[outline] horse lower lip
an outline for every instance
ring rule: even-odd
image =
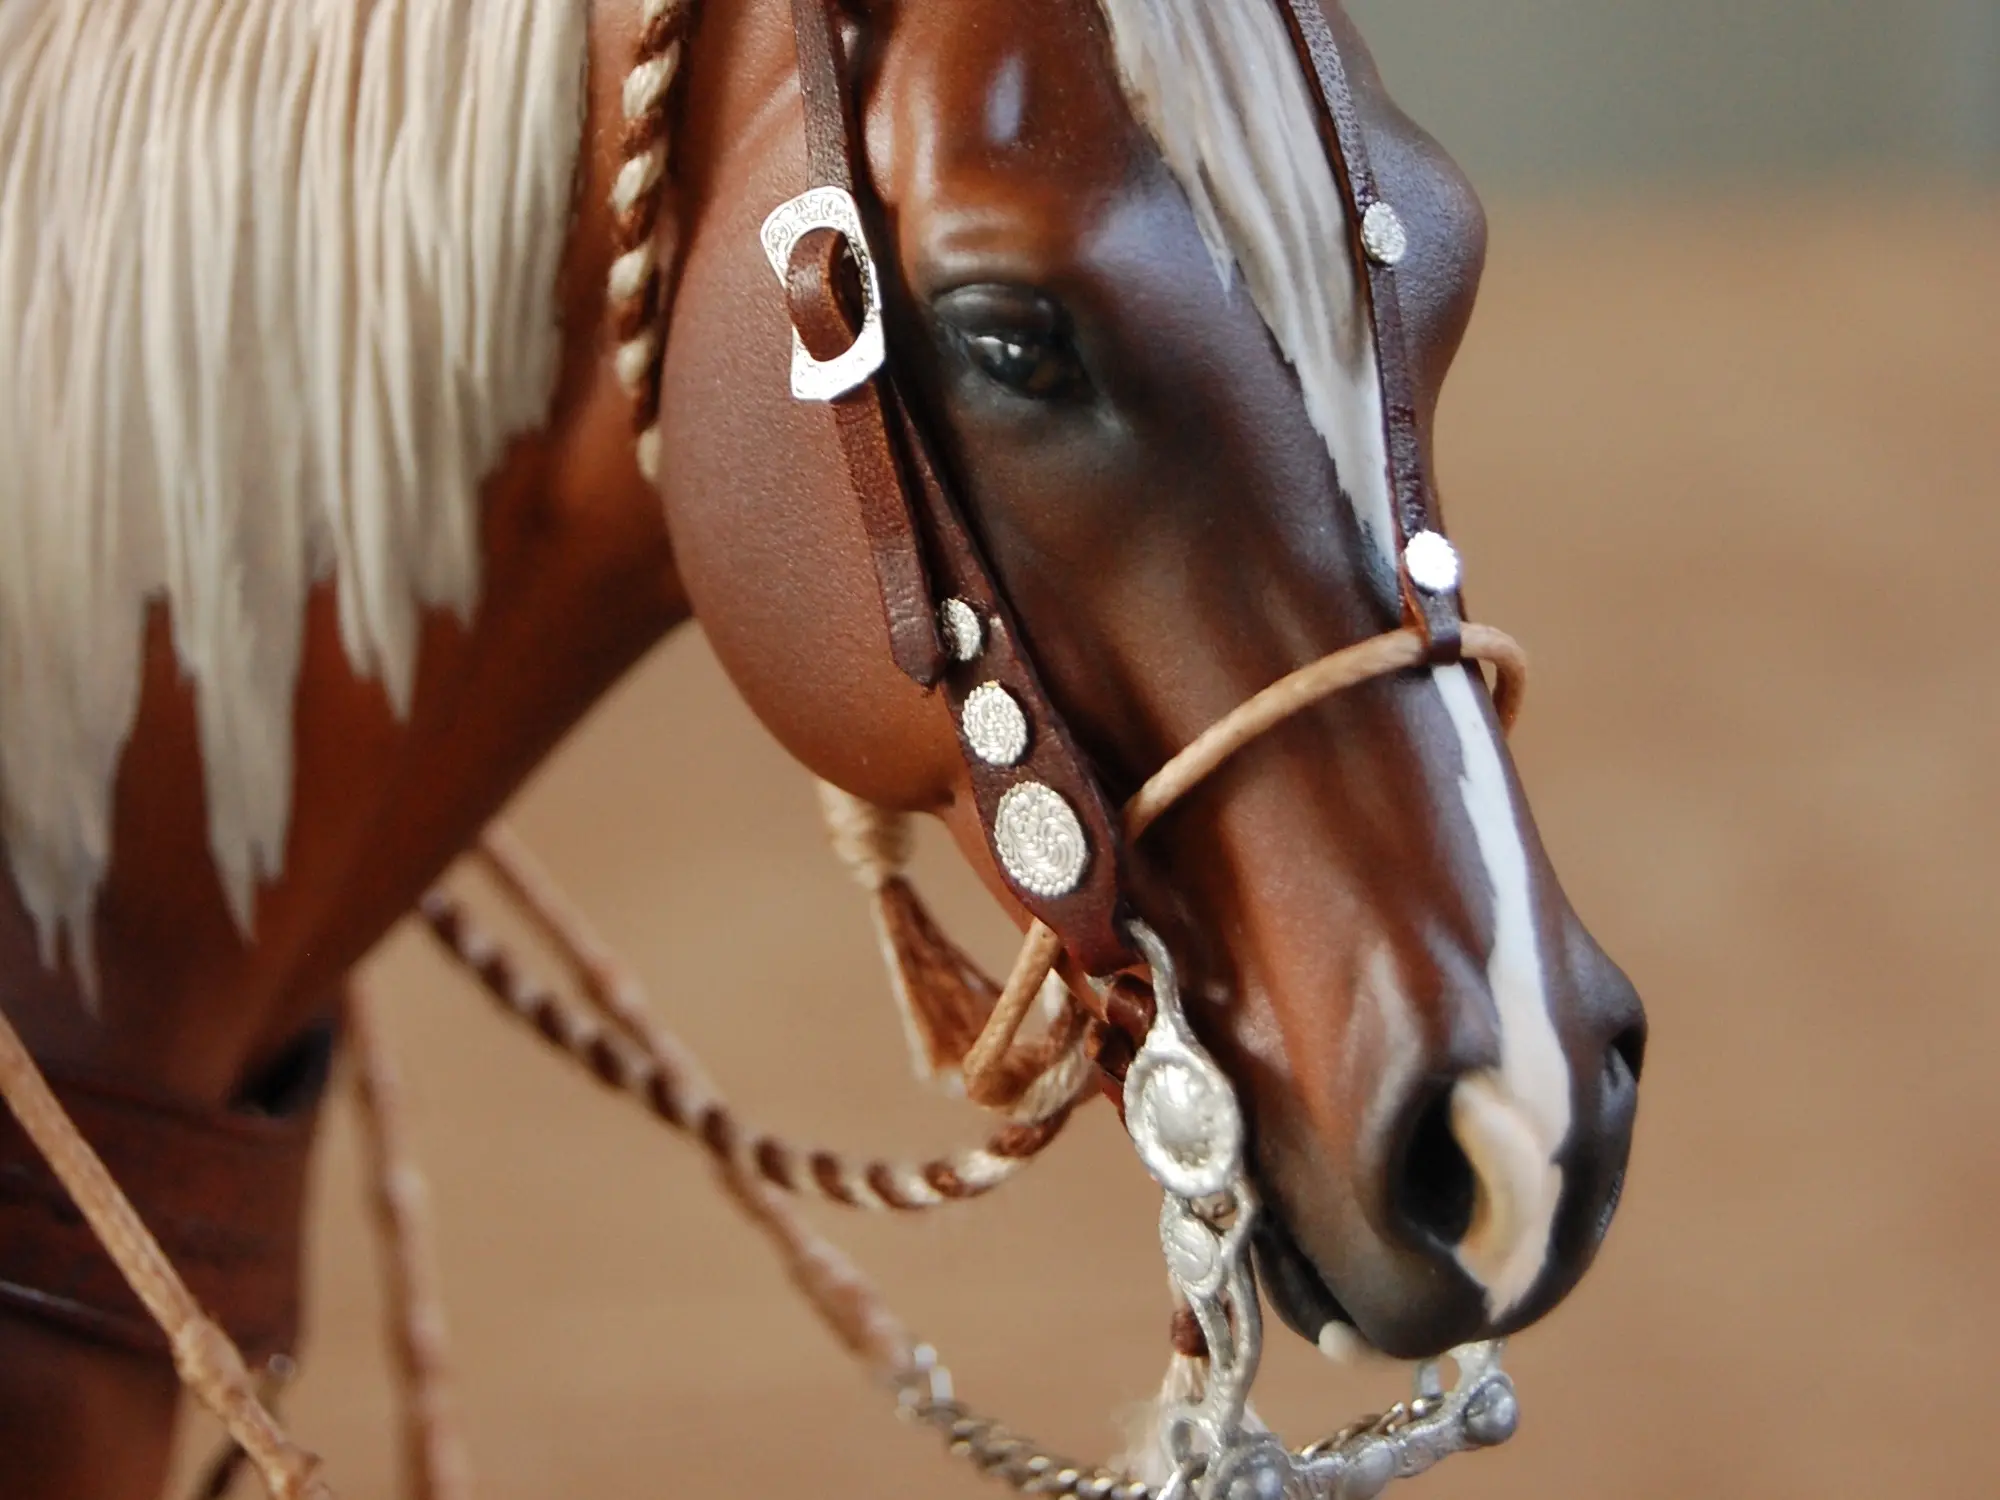
[[[1267,1211],[1256,1228],[1254,1239],[1256,1257],[1266,1296],[1272,1308],[1290,1329],[1309,1342],[1317,1344],[1321,1330],[1332,1320],[1354,1329],[1355,1322],[1309,1260],[1301,1252],[1276,1214]]]

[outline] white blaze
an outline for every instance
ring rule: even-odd
[[[1567,1062],[1551,1016],[1535,923],[1527,853],[1494,730],[1482,709],[1466,668],[1447,668],[1433,675],[1462,747],[1460,792],[1492,890],[1493,936],[1486,977],[1498,1016],[1500,1067],[1462,1080],[1454,1092],[1452,1115],[1455,1134],[1473,1166],[1479,1190],[1472,1227],[1456,1252],[1461,1266],[1485,1288],[1489,1315],[1500,1318],[1528,1295],[1545,1261],[1563,1176],[1554,1160],[1570,1128],[1571,1108]]]

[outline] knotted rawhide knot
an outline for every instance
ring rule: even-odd
[[[632,429],[637,436],[639,467],[649,480],[658,480],[660,371],[664,348],[662,319],[667,258],[660,245],[670,146],[669,101],[694,13],[694,0],[644,0],[635,60],[623,84],[619,166],[612,189],[614,259],[609,274],[609,313],[616,345],[614,357],[617,376],[632,401]]]

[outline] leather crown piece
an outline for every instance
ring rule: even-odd
[[[879,221],[867,185],[836,0],[792,0],[811,188],[773,211],[763,227],[763,246],[786,293],[794,330],[793,393],[830,404],[870,548],[894,660],[914,682],[943,692],[955,718],[988,845],[1022,903],[1087,971],[1101,976],[1137,959],[1123,935],[1122,868],[1127,855],[1118,817],[1037,674],[1011,610],[921,427],[899,389],[889,356],[881,283],[896,267],[870,253],[869,220]],[[1433,663],[1455,662],[1461,653],[1457,558],[1442,535],[1424,457],[1393,269],[1408,245],[1400,222],[1379,196],[1337,45],[1315,0],[1273,0],[1280,5],[1315,102],[1325,149],[1346,201],[1354,262],[1366,268],[1365,283],[1380,373],[1405,622],[1420,631]]]

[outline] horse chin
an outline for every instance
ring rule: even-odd
[[[1288,1328],[1329,1355],[1338,1359],[1355,1350],[1374,1351],[1354,1320],[1317,1269],[1297,1245],[1279,1215],[1268,1208],[1258,1219],[1253,1239],[1257,1267],[1267,1301]]]

